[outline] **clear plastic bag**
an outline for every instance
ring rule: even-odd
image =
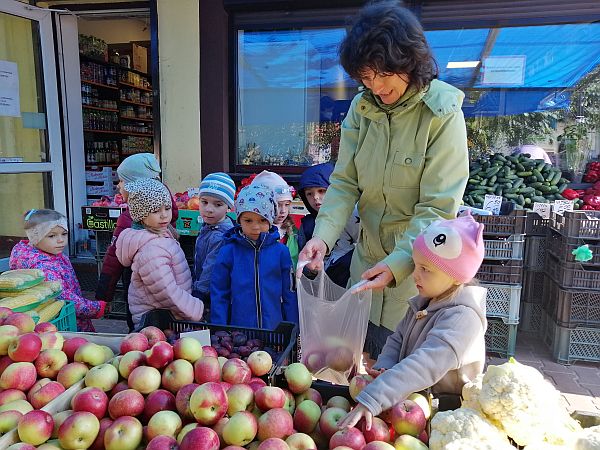
[[[343,288],[332,282],[323,270],[312,280],[304,276],[299,279],[297,289],[299,305],[301,360],[318,379],[342,385],[348,385],[351,377],[357,370],[360,364],[367,331],[371,302],[372,292],[369,290],[357,293],[351,293],[356,285],[349,289]]]

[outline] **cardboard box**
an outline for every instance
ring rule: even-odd
[[[200,225],[201,219],[198,210],[194,210],[178,209],[178,218],[176,222],[176,229],[180,235],[197,235],[200,229]]]
[[[144,73],[148,73],[148,52],[147,48],[136,44],[132,42],[132,67],[133,69]]]
[[[100,182],[105,183],[111,181],[113,181],[113,171],[111,167],[105,167],[100,170],[86,170],[85,173],[86,181],[93,182]]]
[[[109,180],[100,185],[86,185],[86,192],[88,196],[110,196],[112,197],[115,193],[115,188],[114,184],[112,180]]]
[[[115,229],[118,218],[123,210],[119,207],[104,207],[84,206],[82,209],[82,228],[84,229],[100,231],[107,231],[111,232]]]

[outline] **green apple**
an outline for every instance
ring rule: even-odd
[[[85,411],[79,411],[72,414],[64,420],[58,430],[58,439],[61,446],[66,449],[78,449],[90,447],[99,432],[100,426],[98,418],[92,413]]]
[[[223,429],[223,440],[229,445],[244,446],[253,441],[257,434],[258,428],[258,424],[256,418],[251,412],[245,411],[238,411],[233,415],[225,425]]]

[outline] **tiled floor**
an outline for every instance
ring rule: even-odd
[[[539,339],[535,333],[518,333],[515,358],[522,363],[535,367],[562,392],[569,408],[573,411],[582,411],[600,415],[600,363],[577,363],[569,366],[556,363],[553,359],[545,344]],[[95,264],[91,267],[90,264],[75,268],[82,279],[82,286],[85,291],[84,295],[89,298],[93,298]],[[97,331],[109,333],[128,333],[126,321],[101,319],[94,322]],[[487,359],[488,364],[501,364],[507,360],[490,355]]]

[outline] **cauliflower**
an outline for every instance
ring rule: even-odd
[[[600,450],[600,425],[584,429],[577,437],[574,446],[574,450]]]
[[[540,442],[536,443],[530,444],[525,447],[524,446],[524,450],[562,450],[569,449],[572,447],[566,447],[562,445],[556,445],[550,444],[543,442]]]
[[[504,434],[480,414],[471,409],[461,407],[453,411],[438,412],[431,420],[431,433],[429,441],[429,446],[430,450],[444,450],[448,444],[462,438],[480,442],[486,442],[492,444],[492,448],[501,449],[500,444],[504,444],[508,445],[508,440],[505,434]]]
[[[479,374],[474,380],[468,382],[463,386],[462,393],[462,407],[471,409],[477,411],[481,411],[481,406],[479,402],[479,397],[481,393],[482,386],[483,374]]]
[[[549,382],[545,380],[540,372],[534,368],[519,363],[512,359],[508,362],[498,366],[489,366],[483,378],[481,391],[478,398],[482,410],[490,420],[499,422],[508,435],[519,445],[525,446],[531,443],[544,442],[557,445],[571,445],[575,433],[581,430],[579,424],[569,416],[568,412],[562,404],[560,394]]]
[[[515,450],[515,448],[509,444],[504,442],[489,442],[466,438],[462,438],[455,441],[449,443],[442,449],[447,450]]]

